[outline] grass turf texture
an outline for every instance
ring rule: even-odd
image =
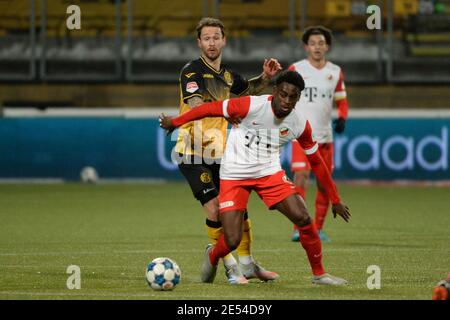
[[[310,268],[304,251],[299,244],[290,241],[292,227],[285,217],[275,211],[269,212],[254,193],[248,206],[254,229],[254,255],[263,266],[280,274],[280,280],[272,283],[261,283],[253,279],[249,285],[237,287],[227,284],[222,263],[214,284],[204,284],[199,282],[199,272],[207,239],[202,211],[185,183],[164,184],[128,184],[94,185],[71,184],[55,185],[24,185],[0,184],[0,299],[263,299],[431,299],[432,287],[450,271],[449,234],[450,217],[449,188],[420,187],[339,186],[342,197],[353,213],[349,224],[329,214],[325,228],[332,241],[323,245],[325,269],[332,274],[346,278],[350,284],[345,287],[328,287],[312,285]],[[172,292],[156,292],[147,286],[144,275],[146,266],[152,259],[161,256],[170,257],[178,263],[182,272],[181,284]],[[69,290],[66,286],[68,266],[73,264],[81,267],[81,290]],[[366,271],[369,265],[378,265],[381,270],[381,290],[369,290],[366,285],[369,275]],[[312,185],[306,199],[312,212],[315,189]]]

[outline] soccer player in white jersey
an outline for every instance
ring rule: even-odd
[[[219,197],[220,217],[224,232],[215,245],[209,244],[206,249],[201,276],[202,282],[210,283],[214,281],[219,260],[237,247],[242,237],[242,224],[250,193],[254,190],[270,210],[276,209],[283,214],[301,230],[300,241],[307,255],[313,273],[312,282],[316,284],[335,285],[344,285],[348,281],[326,273],[322,264],[322,250],[320,238],[314,224],[311,220],[303,200],[297,192],[293,183],[288,180],[280,162],[280,148],[293,139],[297,139],[307,155],[313,171],[325,189],[332,203],[332,209],[334,216],[338,215],[348,222],[350,215],[349,208],[342,203],[330,174],[318,150],[318,143],[312,139],[311,127],[307,119],[301,114],[293,111],[304,87],[304,82],[301,76],[296,72],[286,70],[280,73],[276,80],[272,95],[248,96],[203,104],[175,118],[167,117],[163,113],[160,117],[160,126],[170,132],[187,122],[208,117],[222,117],[237,120],[230,132],[220,170],[220,186]]]
[[[305,88],[302,93],[302,97],[297,104],[296,111],[302,113],[310,122],[315,140],[319,143],[319,151],[322,156],[329,171],[333,173],[333,144],[332,119],[333,101],[337,107],[338,118],[335,122],[334,131],[339,134],[344,131],[348,112],[348,106],[343,75],[341,68],[326,59],[326,55],[332,43],[332,35],[330,30],[321,26],[314,26],[306,29],[302,37],[302,41],[308,54],[307,58],[293,64],[288,68],[301,74],[305,82]],[[291,170],[294,174],[294,183],[299,194],[305,199],[311,168],[304,151],[294,139],[292,145],[292,153]],[[322,185],[318,180],[315,204],[315,223],[322,241],[331,241],[323,230],[325,219],[328,211],[330,200]],[[291,240],[299,242],[299,232],[295,225]]]

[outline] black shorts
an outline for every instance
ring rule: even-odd
[[[202,205],[219,195],[220,181],[219,170],[220,172],[220,163],[216,162],[197,158],[179,155],[188,161],[182,161],[178,166],[181,172],[188,182],[195,198],[200,201]]]

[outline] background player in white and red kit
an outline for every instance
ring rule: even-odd
[[[312,139],[311,125],[301,113],[292,112],[304,87],[303,79],[297,72],[283,71],[276,80],[273,95],[249,96],[204,104],[173,119],[164,115],[160,116],[160,126],[170,132],[187,122],[207,117],[223,117],[238,120],[239,124],[231,128],[220,170],[220,191],[219,195],[220,217],[224,232],[215,245],[208,245],[205,254],[205,258],[202,269],[202,282],[213,282],[219,260],[237,247],[242,237],[242,224],[250,193],[254,189],[270,210],[276,209],[282,213],[302,231],[300,241],[307,254],[313,273],[312,283],[331,285],[343,285],[347,283],[345,280],[325,273],[322,263],[322,248],[318,233],[309,216],[304,202],[296,191],[293,183],[288,180],[280,162],[280,148],[293,139],[297,139],[307,154],[313,171],[325,189],[333,205],[332,209],[335,216],[339,215],[347,222],[350,217],[349,208],[342,203],[330,174],[318,150],[318,143]]]
[[[326,60],[326,55],[332,43],[332,35],[330,30],[321,26],[314,26],[306,29],[302,37],[304,47],[308,54],[307,58],[292,64],[288,69],[300,73],[305,81],[305,88],[302,93],[302,97],[297,104],[296,111],[302,113],[310,122],[315,140],[319,143],[319,151],[322,156],[329,171],[333,173],[333,144],[332,117],[333,103],[336,102],[338,117],[335,121],[334,132],[343,133],[348,113],[348,108],[343,73],[340,67]],[[311,169],[310,165],[304,151],[295,140],[293,140],[291,169],[294,173],[294,180],[298,193],[305,199],[307,186]],[[315,223],[322,241],[330,241],[323,229],[325,219],[328,211],[330,200],[322,185],[318,180],[315,204]],[[299,242],[299,233],[295,225],[291,240]]]

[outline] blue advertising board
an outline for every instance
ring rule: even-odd
[[[86,166],[95,167],[101,178],[165,179],[169,180],[182,179],[176,164],[171,161],[171,152],[175,143],[160,130],[157,118],[95,117],[12,117],[0,118],[0,178],[59,178],[69,180],[78,180],[81,169]],[[450,118],[368,118],[350,118],[344,135],[335,135],[335,170],[334,175],[335,179],[368,180],[450,180],[449,159],[449,140]],[[289,145],[282,152],[282,162],[285,169],[289,169],[290,153]]]

